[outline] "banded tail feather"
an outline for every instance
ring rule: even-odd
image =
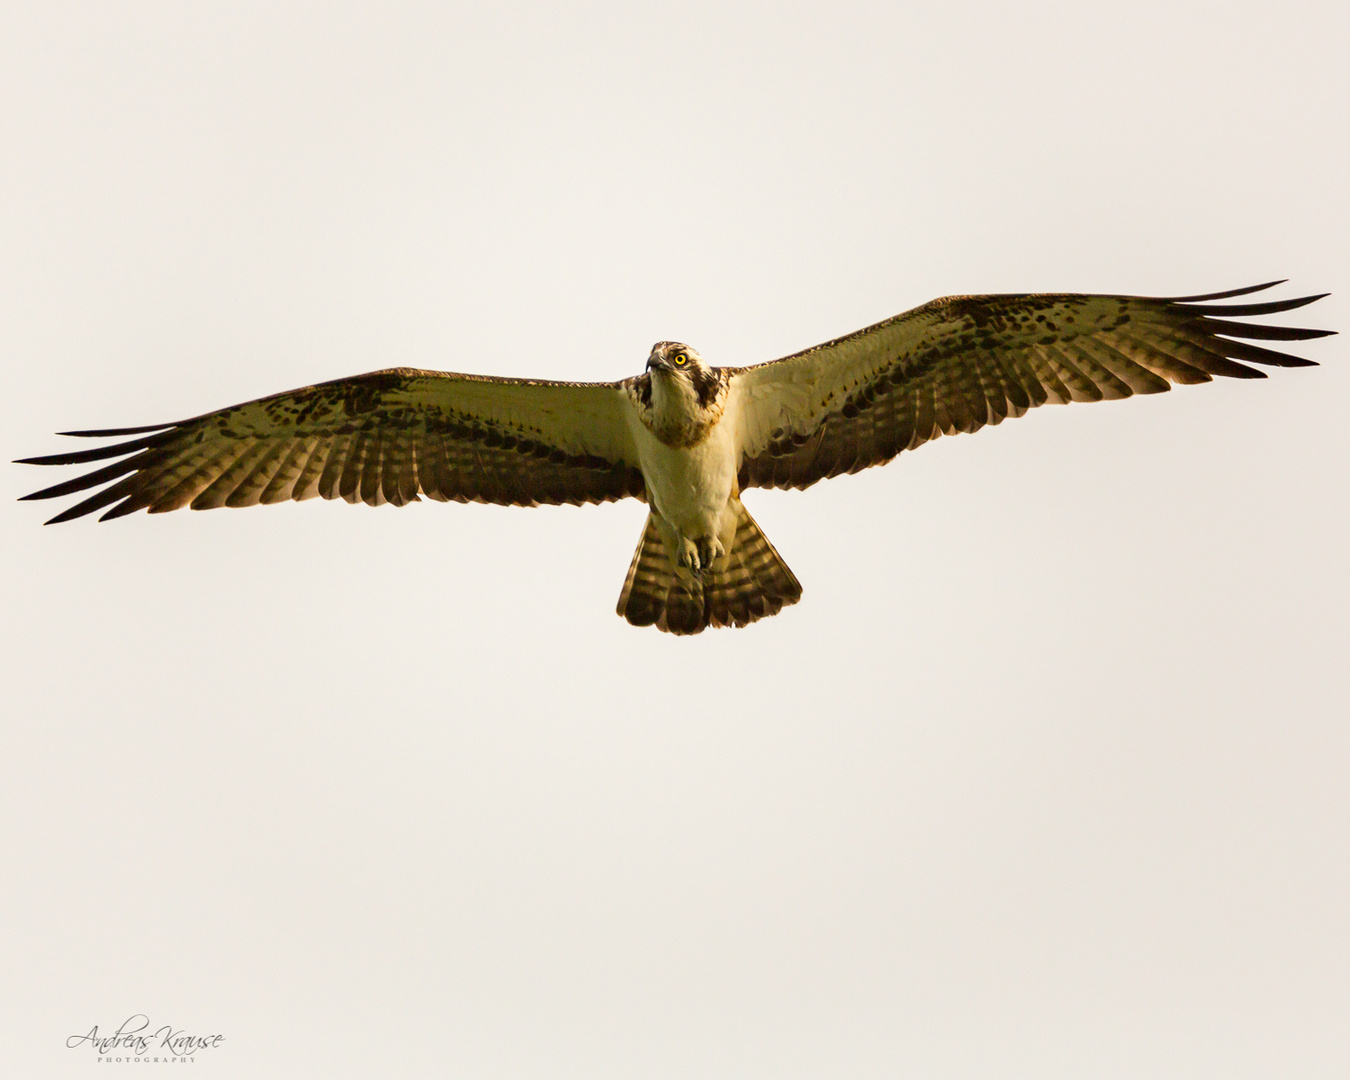
[[[680,635],[697,634],[707,627],[745,626],[799,601],[802,591],[799,582],[737,497],[734,502],[737,517],[735,537],[727,552],[699,577],[677,567],[665,543],[655,513],[650,513],[633,558],[616,611],[635,626],[655,625],[658,629]]]

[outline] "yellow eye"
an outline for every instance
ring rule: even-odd
[[[678,352],[673,357],[673,362],[678,366],[682,366],[688,362],[688,355],[682,352]]]

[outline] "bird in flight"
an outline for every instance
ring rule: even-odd
[[[806,488],[819,480],[877,465],[941,435],[975,431],[1043,404],[1116,399],[1221,377],[1264,378],[1253,364],[1294,367],[1314,362],[1251,342],[1310,339],[1334,332],[1234,321],[1293,310],[1328,294],[1268,302],[1214,303],[1283,283],[1271,283],[1225,292],[1174,298],[1072,294],[1019,294],[946,297],[783,359],[748,367],[711,367],[691,346],[662,340],[652,348],[643,374],[608,384],[501,378],[402,368],[377,371],[264,397],[176,423],[64,433],[72,436],[122,439],[114,444],[22,460],[39,465],[110,464],[23,497],[43,500],[101,488],[50,520],[64,522],[110,506],[100,521],[135,513],[250,505],[321,497],[377,505],[432,499],[528,506],[638,498],[650,511],[616,609],[631,624],[691,635],[709,626],[744,626],[798,601],[802,587],[740,501],[746,488]]]

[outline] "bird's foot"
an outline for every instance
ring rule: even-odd
[[[681,548],[677,558],[678,565],[699,576],[706,572],[717,558],[725,554],[725,548],[717,537],[704,537],[696,541],[681,537]]]
[[[699,541],[700,560],[705,570],[710,569],[715,561],[726,553],[724,546],[716,536],[711,536]]]

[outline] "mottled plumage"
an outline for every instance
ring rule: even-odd
[[[879,464],[942,434],[971,432],[1042,404],[1119,398],[1222,377],[1261,378],[1265,373],[1247,365],[1306,366],[1313,362],[1250,342],[1317,338],[1332,332],[1233,321],[1292,310],[1320,296],[1260,303],[1212,303],[1269,288],[1272,284],[1179,299],[1041,293],[945,298],[781,360],[752,367],[712,368],[690,347],[669,341],[654,345],[644,374],[612,384],[505,379],[396,368],[284,392],[172,424],[66,433],[74,436],[128,438],[113,445],[23,460],[36,465],[111,463],[25,497],[41,500],[99,489],[50,520],[58,523],[107,508],[100,521],[135,512],[241,506],[320,496],[374,505],[431,499],[529,505],[640,498],[652,507],[617,608],[631,623],[692,634],[708,626],[743,626],[798,601],[800,585],[742,505],[739,495],[748,487],[806,487],[821,479]]]

